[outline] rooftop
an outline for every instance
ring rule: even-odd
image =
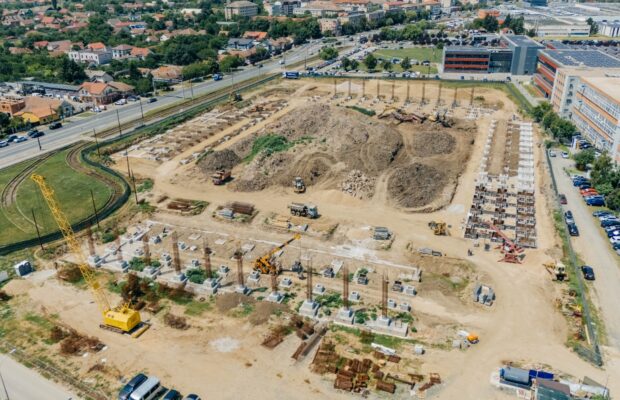
[[[542,52],[557,63],[559,67],[571,67],[584,66],[598,68],[616,68],[620,67],[620,59],[611,56],[597,50],[551,50],[547,49],[542,51]]]
[[[542,45],[527,36],[523,35],[504,35],[503,38],[515,46],[524,47],[542,47]]]
[[[53,90],[75,91],[77,92],[80,86],[75,85],[71,85],[51,83],[35,81],[21,81],[20,84],[23,85],[39,86],[45,88]]]
[[[607,76],[603,77],[592,77],[582,78],[582,81],[597,89],[597,90],[611,98],[613,98],[616,102],[620,103],[620,77],[612,77]]]
[[[257,7],[257,5],[256,4],[246,0],[238,0],[240,1],[235,1],[226,5],[226,7],[234,8],[247,7]]]

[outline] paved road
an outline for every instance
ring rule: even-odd
[[[551,159],[558,186],[559,192],[565,194],[567,198],[567,204],[563,209],[572,211],[576,223],[580,232],[580,236],[571,239],[575,250],[585,263],[593,267],[596,277],[595,282],[586,282],[586,284],[594,287],[596,294],[597,303],[600,308],[607,332],[609,345],[620,351],[620,312],[618,312],[618,303],[620,299],[620,267],[617,254],[615,255],[604,233],[597,224],[597,220],[592,217],[592,208],[585,205],[577,189],[573,187],[570,179],[563,169],[573,167],[572,160],[556,157]]]
[[[80,140],[84,134],[90,135],[94,129],[98,131],[118,125],[116,109],[121,123],[141,119],[140,103],[135,102],[84,118],[74,117],[60,129],[53,131],[41,129],[47,133],[40,138],[43,151],[39,151],[37,141],[32,139],[21,143],[14,143],[7,147],[0,149],[0,168],[4,168],[46,152],[74,143]],[[282,58],[265,61],[263,68],[253,67],[247,67],[233,75],[228,75],[220,81],[210,81],[193,84],[193,96],[202,95],[236,84],[254,77],[284,70],[287,65],[303,61],[305,57],[311,57],[311,53],[316,54],[323,44],[319,42],[304,44],[284,54],[285,65],[278,64]],[[144,113],[170,105],[191,96],[189,87],[169,92],[162,92],[158,97],[159,101],[152,103],[141,103]]]
[[[3,353],[0,357],[0,371],[4,380],[8,394],[10,400],[78,400],[79,398],[58,384],[48,380],[35,371],[24,366]],[[4,400],[6,397],[4,390],[0,385],[0,399]]]

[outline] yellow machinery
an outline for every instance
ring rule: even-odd
[[[263,256],[255,260],[253,268],[255,271],[259,271],[263,274],[279,274],[282,268],[276,265],[272,262],[272,258],[274,254],[281,250],[292,242],[301,238],[301,234],[295,234],[292,238],[280,245],[271,250]]]
[[[53,216],[61,231],[72,253],[74,253],[78,260],[78,266],[85,280],[92,292],[103,316],[103,323],[99,327],[121,333],[127,333],[133,331],[132,336],[137,337],[148,329],[149,325],[145,324],[141,324],[141,318],[139,312],[130,308],[128,304],[124,304],[116,308],[112,308],[106,295],[89,266],[80,245],[70,224],[63,212],[60,209],[53,190],[46,182],[42,176],[34,174],[30,177],[39,187]]]
[[[434,235],[443,236],[447,235],[447,224],[444,222],[438,222],[432,221],[428,223],[429,228],[433,230]]]
[[[543,264],[543,265],[548,272],[552,275],[555,281],[561,281],[568,280],[568,276],[566,270],[566,268],[562,262],[557,262],[554,261]]]

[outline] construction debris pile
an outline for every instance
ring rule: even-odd
[[[360,170],[351,170],[342,181],[339,188],[344,192],[354,197],[362,199],[371,198],[374,193],[374,189],[376,181],[376,178],[367,176]]]

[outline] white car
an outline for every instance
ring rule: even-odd
[[[121,99],[117,101],[116,100],[115,105],[123,105],[127,104],[127,100],[125,99]]]
[[[568,152],[563,152],[561,153],[562,157],[562,158],[567,159],[569,158],[569,156]]]
[[[6,147],[10,145],[9,144],[7,141],[3,140],[1,141],[0,142],[0,148],[2,147]]]
[[[556,155],[555,151],[551,150],[549,150],[549,156],[552,157],[556,157]]]

